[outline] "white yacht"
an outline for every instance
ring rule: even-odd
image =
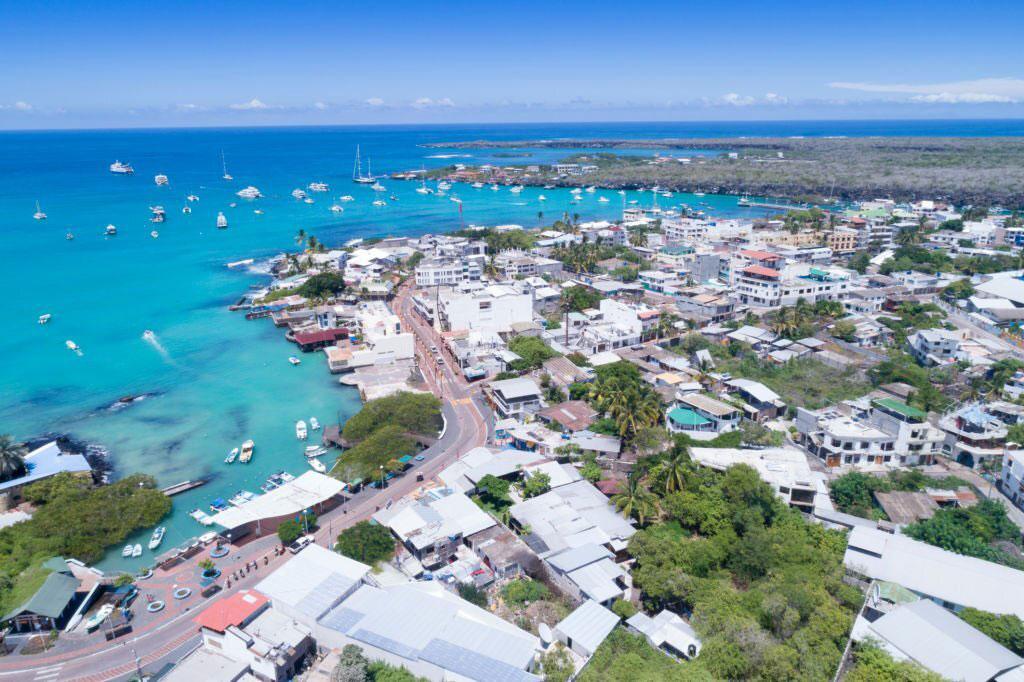
[[[374,191],[379,192],[384,192],[386,191],[386,187],[382,185],[378,182],[374,182],[374,183],[371,187]]]
[[[308,462],[312,469],[318,473],[324,474],[328,471],[326,467],[318,458],[309,458]]]
[[[109,166],[110,172],[116,174],[133,174],[134,170],[130,164],[121,162],[117,160]]]
[[[482,189],[484,185],[480,182],[474,182],[473,184],[472,182],[472,187],[476,189]]]
[[[426,180],[425,178],[421,180],[421,185],[415,191],[420,194],[427,195],[433,193],[433,189],[429,188],[426,184]]]
[[[230,464],[235,461],[239,454],[239,448],[235,446],[229,453],[225,459],[225,463]]]
[[[387,202],[383,200],[379,199],[376,200],[371,203],[375,206],[385,206]]]
[[[104,231],[107,236],[115,236],[117,233],[117,228],[113,224],[109,224]]]
[[[259,215],[263,215],[264,213],[265,212],[261,209],[255,209],[254,212],[254,214]]]
[[[80,352],[80,348],[74,341],[70,340],[66,340],[65,344],[67,349],[76,352]]]
[[[36,205],[36,210],[33,216],[34,220],[44,220],[47,218],[47,214],[41,210],[39,202],[37,200]]]
[[[197,195],[193,194],[189,194],[187,197],[187,201],[191,202],[195,202],[199,201],[199,197]]]
[[[191,214],[192,211],[191,207],[187,206],[182,207],[182,213],[186,215]]]
[[[154,230],[150,232],[150,234],[151,238],[155,239],[159,237],[159,235],[158,231]]]
[[[452,186],[450,182],[444,181],[440,181],[438,184],[438,189],[441,190],[445,191],[450,190]]]
[[[570,190],[570,194],[576,195],[580,195],[582,193],[582,189],[577,187]]]
[[[331,211],[335,213],[342,213],[344,210],[344,208],[338,204],[335,204],[330,207]]]
[[[228,173],[226,166],[226,162],[223,150],[222,151],[222,166],[223,172],[222,179],[228,181],[233,180],[233,176]]]
[[[263,196],[260,191],[256,187],[252,186],[248,186],[238,191],[236,194],[238,197],[246,199],[257,199]]]
[[[542,202],[547,200],[546,196],[542,194],[538,198],[539,201],[543,201]]]
[[[216,223],[217,228],[224,229],[228,227],[228,222],[226,218],[222,212],[218,212]]]
[[[313,198],[307,197],[303,199],[303,202],[307,204],[313,204],[314,202]]]
[[[157,186],[165,186],[169,184],[169,180],[167,175],[163,174],[158,174],[154,177],[154,181]]]
[[[48,323],[52,316],[52,315],[48,313],[39,316],[38,320],[38,324],[42,325]]]
[[[302,440],[306,440],[308,435],[307,426],[304,420],[298,420],[295,425],[295,431],[297,439]]]
[[[489,188],[493,191],[499,191],[500,187],[496,184],[492,184]]]
[[[253,455],[255,445],[253,439],[249,439],[244,441],[241,447],[241,452],[239,456],[239,463],[248,463],[251,459]]]
[[[592,186],[588,187],[587,187],[585,191],[588,193],[595,193],[596,191],[596,187]]]
[[[460,198],[456,197],[452,196],[454,197],[450,197],[450,201],[454,202],[458,204],[462,204],[463,202]]]
[[[288,360],[291,365],[296,366],[300,365],[301,363],[301,359],[296,356],[289,356]]]
[[[148,548],[152,550],[156,549],[161,543],[166,532],[165,527],[159,526],[154,531],[148,544]]]
[[[316,417],[311,417],[309,423],[311,430],[316,431],[322,427]]]
[[[312,192],[326,192],[330,190],[328,184],[321,182],[313,182],[308,185],[308,190]]]
[[[524,188],[522,186],[516,185],[518,186],[511,187],[510,190],[511,193],[518,194],[522,192]]]
[[[143,551],[141,544],[136,543],[134,546],[131,555],[133,558],[137,558],[142,555]]]
[[[599,203],[608,203],[609,201],[609,199],[607,197],[601,196],[598,200]]]
[[[306,198],[307,196],[306,192],[301,189],[296,188],[291,192],[291,196],[295,198],[301,200]]]
[[[343,195],[338,199],[342,202],[349,202],[354,201],[354,197],[350,195]]]

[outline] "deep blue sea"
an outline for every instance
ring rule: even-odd
[[[292,428],[296,420],[342,421],[359,409],[358,395],[329,374],[321,355],[306,355],[298,368],[286,362],[295,349],[269,321],[250,321],[226,308],[252,284],[266,281],[258,272],[228,270],[224,263],[250,257],[265,258],[292,247],[299,228],[330,245],[360,237],[448,231],[465,224],[519,223],[531,228],[571,210],[589,219],[619,217],[624,199],[611,192],[585,195],[583,203],[570,206],[566,191],[528,189],[517,195],[458,185],[451,193],[463,200],[463,216],[449,198],[418,195],[412,183],[382,180],[398,199],[383,207],[372,207],[373,191],[350,182],[356,144],[375,174],[458,163],[545,163],[565,155],[558,150],[527,150],[513,159],[478,150],[423,149],[420,143],[457,140],[589,137],[681,137],[805,135],[1024,135],[1022,121],[832,122],[774,123],[592,124],[148,130],[0,133],[0,238],[5,291],[0,306],[0,430],[22,440],[50,432],[66,434],[107,449],[116,476],[134,472],[153,474],[163,485],[214,473],[209,485],[175,498],[164,549],[202,531],[186,512],[243,488],[257,492],[268,474],[284,468],[298,475],[307,467]],[[676,195],[679,202],[705,202],[718,215],[749,215],[730,197]],[[257,441],[256,457],[249,466],[222,464],[226,453],[247,437]],[[290,191],[314,181],[327,182],[332,189],[309,205],[291,198]],[[237,199],[234,192],[252,183],[266,196],[253,202]],[[107,168],[115,159],[133,164],[135,176],[115,176]],[[149,206],[164,205],[168,222],[151,225]],[[344,193],[356,197],[339,216],[328,209]],[[149,396],[127,407],[111,407],[121,395]],[[102,567],[131,565],[114,550]],[[189,192],[200,196],[189,216],[181,213]],[[228,216],[229,230],[214,229],[218,210]],[[234,181],[222,181],[221,151]],[[49,217],[44,221],[33,220],[36,200]],[[155,186],[157,173],[169,175],[169,186]],[[64,347],[68,339],[82,347],[81,356]],[[627,196],[627,200],[651,201],[650,193]],[[103,236],[108,223],[118,228],[117,237]],[[53,315],[49,325],[36,323],[44,312]],[[147,328],[156,334],[151,342],[142,338]],[[135,565],[153,560],[149,551]]]

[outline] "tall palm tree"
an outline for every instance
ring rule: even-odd
[[[685,477],[687,466],[690,461],[689,450],[685,443],[680,442],[673,445],[661,462],[662,469],[665,475],[665,490],[666,494],[682,490],[685,484]]]
[[[636,475],[631,475],[627,481],[626,490],[611,497],[612,501],[621,512],[630,517],[635,518],[643,526],[658,513],[658,505],[656,496],[647,489]]]
[[[4,434],[0,436],[0,482],[14,479],[27,474],[27,468],[24,460],[27,450],[23,444],[15,442],[10,435]]]
[[[301,247],[305,242],[307,237],[306,233],[304,229],[299,229],[297,233],[295,239],[295,243]]]
[[[316,237],[312,235],[310,235],[307,241],[308,250],[311,252],[316,252],[319,243]]]

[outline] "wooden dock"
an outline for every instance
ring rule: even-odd
[[[201,486],[208,482],[209,478],[201,478],[203,479],[187,480],[164,488],[160,491],[168,497],[183,493]]]

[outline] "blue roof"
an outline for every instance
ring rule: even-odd
[[[84,456],[76,454],[62,453],[55,441],[40,447],[28,454],[25,458],[26,467],[29,472],[24,476],[0,483],[0,491],[28,484],[63,472],[78,473],[91,472],[91,468]]]

